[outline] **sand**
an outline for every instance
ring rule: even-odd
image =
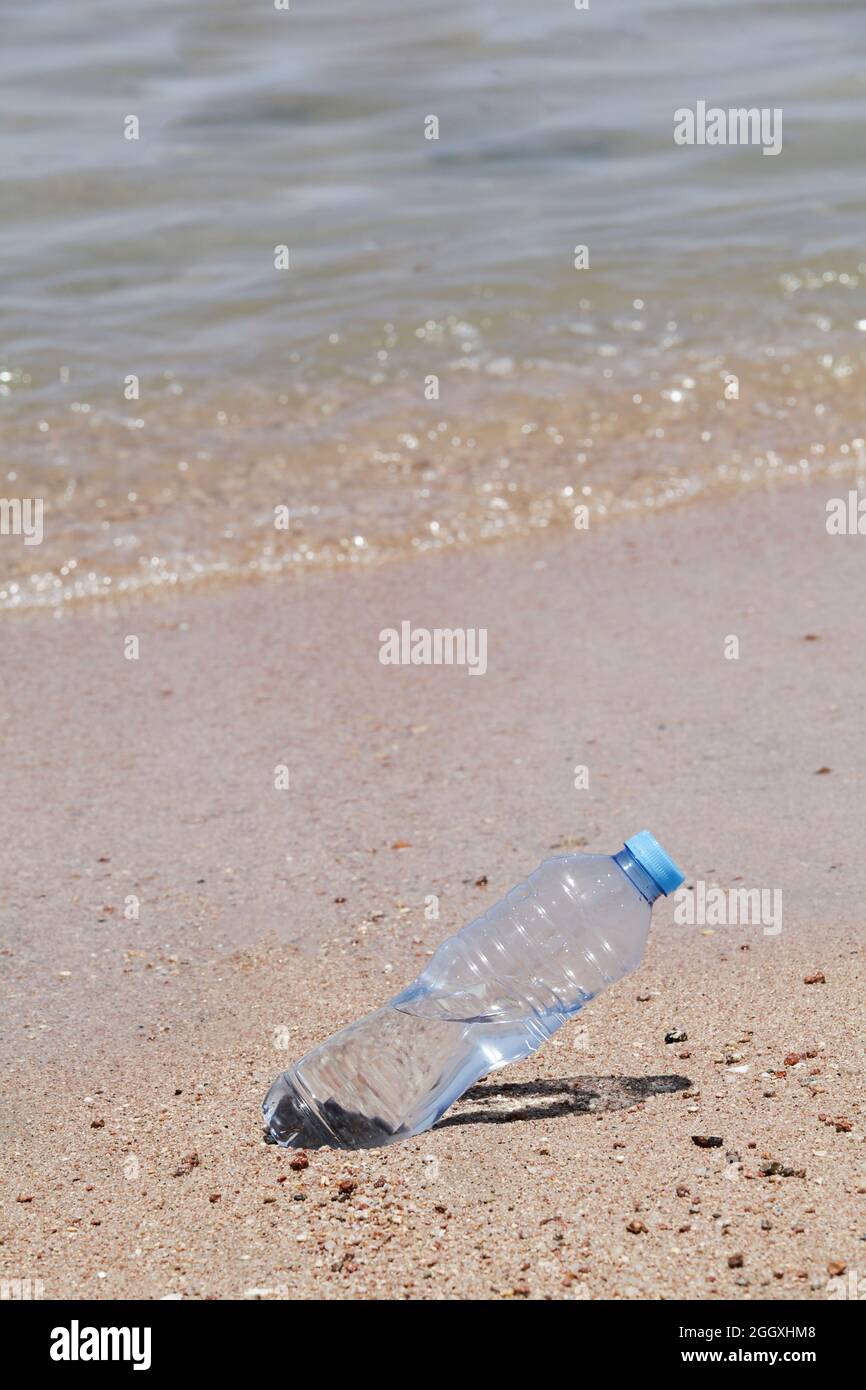
[[[866,1271],[866,1155],[862,1106],[864,948],[863,538],[826,536],[823,486],[691,506],[605,526],[369,570],[172,595],[169,600],[2,623],[2,918],[5,1051],[3,1277],[41,1279],[46,1298],[828,1298],[841,1269]],[[263,1144],[258,1105],[272,1077],[315,1041],[388,997],[418,972],[437,943],[495,900],[555,848],[611,852],[646,825],[697,882],[782,890],[783,927],[677,925],[671,901],[659,903],[644,966],[595,1002],[534,1058],[486,1080],[432,1133],[381,1151],[298,1155]],[[378,631],[407,619],[416,625],[488,628],[488,671],[380,666]],[[127,636],[139,637],[140,660],[123,659]],[[589,789],[574,789],[575,766],[589,768]],[[276,766],[289,768],[289,790],[274,789]],[[439,897],[439,920],[424,916],[428,894]],[[728,637],[739,638],[739,659],[725,659]]]

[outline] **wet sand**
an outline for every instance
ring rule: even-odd
[[[825,533],[826,486],[685,507],[651,518],[356,572],[212,590],[123,608],[4,620],[2,678],[4,1051],[7,1057],[2,1277],[41,1279],[46,1297],[827,1298],[842,1270],[866,1269],[861,1027],[864,969],[863,539]],[[486,1080],[431,1135],[360,1155],[318,1151],[304,1160],[263,1143],[258,1108],[269,1082],[290,1059],[415,976],[434,947],[557,849],[613,850],[646,825],[685,868],[688,882],[783,891],[783,927],[676,925],[671,902],[657,907],[647,960],[532,1059]],[[407,619],[417,627],[487,627],[487,673],[380,665],[378,632]],[[139,637],[140,660],[124,660],[124,638]],[[589,789],[574,789],[575,766],[589,768]],[[276,766],[288,767],[289,790],[274,789]],[[439,920],[424,917],[427,895],[439,897]],[[739,637],[739,660],[724,658],[728,637]]]

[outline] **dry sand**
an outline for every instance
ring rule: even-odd
[[[864,539],[826,536],[823,488],[758,494],[599,528],[375,570],[192,594],[123,609],[2,623],[2,917],[7,1085],[2,1252],[3,1277],[41,1279],[50,1297],[827,1298],[829,1269],[866,1272],[866,1154],[862,1105],[864,948]],[[647,961],[529,1061],[490,1078],[421,1139],[362,1155],[314,1152],[307,1166],[261,1140],[259,1101],[286,1061],[412,979],[437,943],[490,904],[556,846],[611,852],[645,824],[697,880],[783,890],[784,928],[676,926],[670,901],[658,905]],[[408,618],[416,625],[488,628],[489,672],[380,666],[378,631]],[[289,766],[291,790],[274,790],[274,766]],[[140,661],[122,657],[127,634],[140,637]],[[574,765],[589,766],[590,789],[574,790]],[[425,920],[426,894],[440,896],[440,920]],[[724,659],[727,636],[739,636],[740,660]],[[130,894],[141,900],[137,923],[122,914]],[[719,1136],[721,1147],[698,1148],[692,1135]],[[793,1175],[760,1175],[774,1161]]]

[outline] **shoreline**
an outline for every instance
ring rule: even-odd
[[[863,995],[862,735],[862,558],[855,538],[827,536],[822,484],[711,500],[583,533],[559,534],[304,579],[173,594],[171,603],[70,611],[62,622],[5,625],[3,676],[4,830],[9,888],[0,907],[8,1001],[4,1047],[11,1064],[4,1276],[42,1278],[46,1297],[826,1298],[830,1264],[856,1268],[866,1221],[860,1052],[851,1026]],[[288,1153],[262,1144],[257,1108],[272,1077],[314,1042],[398,991],[439,941],[488,907],[550,852],[608,851],[645,824],[683,865],[690,882],[782,891],[783,928],[676,926],[671,902],[656,909],[646,962],[528,1061],[493,1077],[421,1139],[356,1156],[320,1151],[299,1171]],[[486,678],[455,668],[382,666],[377,635],[407,619],[417,626],[486,629]],[[124,660],[123,640],[138,635],[140,660]],[[589,767],[589,788],[574,789],[575,766]],[[692,1134],[720,1136],[721,1146],[699,1149]],[[275,790],[275,766],[289,769],[288,791]],[[439,897],[439,920],[424,918],[428,894]],[[723,656],[729,635],[740,639],[739,660]],[[123,916],[130,895],[139,901],[138,921]],[[677,1026],[689,1035],[680,1046],[663,1040]]]
[[[506,459],[505,469],[481,490],[516,488],[508,509],[453,514],[455,497],[431,498],[426,488],[419,493],[410,473],[403,476],[398,490],[417,501],[419,532],[379,530],[367,497],[356,516],[342,519],[343,538],[291,528],[291,508],[279,504],[280,525],[262,525],[238,538],[238,551],[218,556],[145,552],[151,559],[136,570],[101,576],[105,558],[96,551],[73,560],[64,546],[65,564],[58,570],[60,553],[49,515],[45,548],[39,547],[40,568],[0,577],[0,622],[8,615],[120,610],[139,601],[182,599],[245,585],[353,573],[515,545],[561,540],[572,530],[602,532],[611,524],[637,523],[684,508],[726,505],[739,498],[783,496],[808,489],[842,493],[833,526],[851,526],[851,495],[860,496],[864,458],[860,437],[840,447],[853,455],[826,463],[800,458],[800,466],[783,465],[772,448],[746,466],[737,450],[735,463],[691,475],[671,467],[603,480],[577,492],[565,468],[538,482],[538,492]],[[153,527],[151,545],[161,552],[166,538],[195,529],[186,505],[136,517],[131,509],[122,522],[116,516],[102,524],[119,531],[114,544],[123,544],[123,525]],[[205,530],[215,535],[238,524],[237,514],[209,511]],[[394,503],[383,493],[378,502],[387,518]],[[301,506],[300,513],[319,512],[319,506]],[[70,521],[60,513],[62,538]],[[261,519],[263,502],[260,497],[256,510]]]

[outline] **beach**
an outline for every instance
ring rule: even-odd
[[[2,677],[4,1046],[10,1079],[4,1113],[3,1278],[41,1280],[45,1298],[795,1299],[835,1297],[862,1265],[866,1224],[861,1032],[863,986],[862,537],[827,535],[825,502],[845,489],[828,481],[750,491],[601,523],[364,568],[201,586],[159,597],[4,616]],[[289,1152],[263,1143],[260,1102],[273,1077],[312,1044],[388,998],[420,971],[436,944],[485,909],[552,852],[612,852],[645,825],[684,867],[687,883],[779,891],[784,914],[771,925],[677,924],[672,900],[658,903],[644,965],[595,1001],[533,1058],[484,1080],[429,1134],[367,1153]],[[487,629],[487,670],[382,665],[379,633],[402,624]]]
[[[4,1084],[0,1299],[92,1300],[857,1300],[866,1296],[866,1158],[862,1093],[864,965],[863,571],[866,521],[865,33],[845,1],[608,0],[604,5],[320,0],[316,6],[162,0],[109,12],[104,0],[43,0],[4,17],[0,328],[0,963]],[[655,903],[646,957],[524,1061],[480,1079],[429,1132],[379,1150],[298,1152],[265,1142],[261,1103],[273,1080],[317,1043],[399,994],[440,946],[554,855],[613,854],[645,828],[685,871],[684,887]],[[563,1000],[532,939],[516,994],[555,1002],[518,1023],[509,1047],[595,988],[567,973]],[[440,1097],[449,1077],[426,1035],[413,1046]]]

